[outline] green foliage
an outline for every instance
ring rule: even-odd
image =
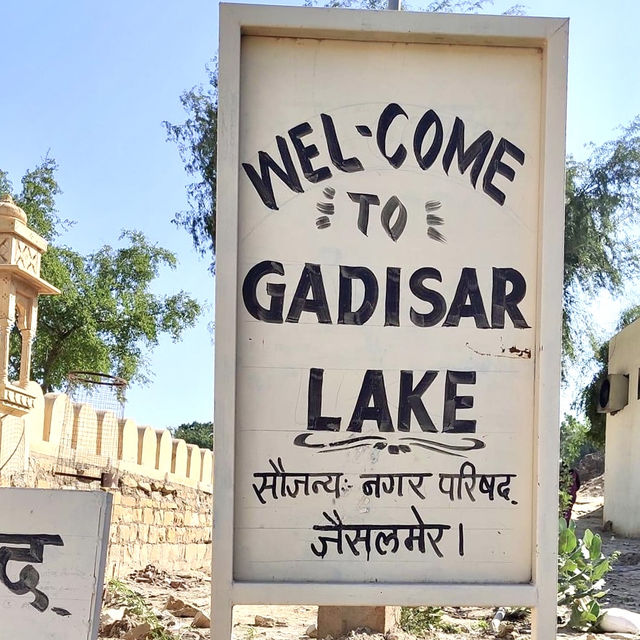
[[[602,541],[599,535],[592,533],[589,529],[585,530],[583,537],[579,538],[576,534],[574,521],[568,525],[561,517],[559,521],[560,529],[558,547],[558,605],[567,605],[571,613],[568,624],[572,629],[589,630],[596,626],[601,616],[600,600],[608,592],[603,589],[606,575],[611,569],[612,564],[618,556],[617,552],[607,557],[602,552]]]
[[[175,268],[176,259],[173,253],[152,243],[139,231],[124,231],[120,238],[125,244],[118,249],[107,245],[86,256],[55,242],[64,224],[55,211],[55,197],[60,191],[55,179],[56,163],[48,158],[23,177],[21,193],[14,194],[15,202],[27,212],[29,226],[52,243],[42,258],[41,276],[62,291],[61,296],[44,296],[39,299],[38,330],[32,348],[32,377],[40,383],[46,392],[62,387],[68,372],[74,370],[91,370],[114,374],[130,381],[148,381],[144,368],[149,350],[157,345],[160,334],[168,334],[176,342],[185,328],[193,326],[200,312],[200,305],[184,292],[163,296],[153,294],[149,288],[163,266]],[[12,368],[19,367],[18,341],[13,340]],[[11,187],[5,173],[0,172],[0,191],[8,191]]]
[[[604,449],[605,438],[606,414],[598,413],[597,408],[598,404],[597,391],[598,387],[607,374],[608,368],[608,342],[597,344],[593,338],[591,341],[593,357],[596,366],[596,370],[590,380],[580,391],[575,403],[576,408],[584,414],[589,424],[589,429],[588,436],[590,440],[598,449]]]
[[[575,356],[575,340],[578,332],[584,332],[587,328],[578,316],[579,301],[584,294],[591,296],[603,288],[613,293],[619,292],[624,282],[640,273],[640,246],[632,232],[631,222],[640,215],[640,118],[623,129],[621,136],[598,147],[592,145],[590,156],[584,161],[579,162],[571,158],[567,161],[565,219],[564,302],[563,346],[565,355],[571,361]]]
[[[456,633],[461,630],[459,627],[442,619],[442,609],[439,607],[402,607],[401,611],[400,626],[402,630],[415,636],[423,636],[426,632],[437,629],[446,633]]]
[[[167,139],[176,143],[181,158],[189,175],[198,179],[187,187],[189,210],[177,213],[172,221],[187,230],[191,235],[194,246],[201,255],[211,255],[212,259],[211,268],[214,269],[216,232],[217,126],[218,86],[218,74],[217,61],[212,59],[211,64],[206,67],[210,83],[206,86],[197,86],[183,93],[180,100],[188,116],[184,123],[175,125],[165,121],[164,125],[167,133]]]
[[[207,422],[203,423],[194,421],[190,423],[184,423],[170,430],[175,438],[182,439],[191,444],[195,444],[204,449],[213,449],[213,439],[214,427],[212,422]]]
[[[564,302],[562,337],[565,367],[575,359],[577,337],[588,332],[587,320],[580,313],[585,295],[592,296],[603,287],[613,293],[619,292],[623,283],[640,272],[640,245],[631,234],[629,222],[640,213],[640,120],[636,119],[624,129],[620,137],[598,147],[592,145],[589,157],[583,161],[568,158],[566,171]],[[180,97],[188,116],[183,124],[165,123],[169,139],[176,143],[187,172],[198,179],[188,187],[189,210],[176,215],[174,221],[189,231],[196,249],[202,254],[211,256],[213,269],[215,257],[216,201],[216,153],[218,86],[216,61],[208,67],[209,83],[206,87],[195,87]],[[480,0],[435,0],[427,4],[426,11],[456,12],[475,12],[488,4]],[[387,7],[385,0],[328,0],[323,6],[380,9]],[[591,420],[597,442],[602,417]],[[521,7],[516,4],[507,13],[521,13]],[[318,0],[307,0],[307,5],[315,5]]]
[[[594,445],[589,439],[589,425],[581,422],[571,414],[566,414],[561,424],[560,439],[560,458],[567,468],[573,468],[583,456],[594,451]]]
[[[474,624],[475,628],[482,633],[487,632],[490,630],[490,625],[489,621],[484,619],[479,619],[481,620],[477,620]]]
[[[176,640],[175,636],[163,628],[159,620],[152,610],[142,597],[121,581],[116,579],[111,579],[107,585],[108,594],[110,601],[110,606],[116,608],[125,607],[125,617],[135,616],[141,623],[148,623],[151,628],[150,634],[146,637],[150,640]]]

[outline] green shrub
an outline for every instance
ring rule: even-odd
[[[559,523],[560,529],[558,547],[558,605],[567,605],[571,613],[568,624],[572,628],[580,630],[591,630],[597,625],[601,617],[600,599],[608,592],[603,589],[605,582],[604,577],[611,569],[612,562],[619,556],[618,551],[607,557],[602,552],[602,542],[601,537],[587,529],[581,539],[576,534],[574,521],[567,525],[564,519],[560,518]]]

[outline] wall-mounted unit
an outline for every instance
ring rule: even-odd
[[[600,413],[614,413],[622,409],[628,404],[629,376],[624,374],[608,374],[598,386],[596,390],[597,396],[597,411]]]

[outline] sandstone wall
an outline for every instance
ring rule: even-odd
[[[34,382],[29,388],[37,397],[35,408],[23,418],[8,416],[0,417],[0,486],[16,486],[73,490],[104,490],[113,493],[113,508],[107,577],[118,577],[151,564],[167,571],[210,568],[211,553],[213,452],[172,438],[170,432],[137,425],[132,419],[119,420],[108,412],[97,412],[88,405],[74,405],[65,394],[42,394]]]

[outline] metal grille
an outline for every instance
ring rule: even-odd
[[[113,477],[114,466],[117,459],[118,431],[118,421],[124,417],[125,397],[127,382],[121,378],[95,372],[78,371],[69,373],[67,377],[67,387],[65,391],[70,400],[67,406],[56,467],[56,474],[88,480],[101,480],[103,485],[108,485]],[[95,411],[87,411],[87,405]]]
[[[25,428],[23,420],[9,415],[0,418],[0,476],[9,476],[16,473],[22,473],[25,469]]]

